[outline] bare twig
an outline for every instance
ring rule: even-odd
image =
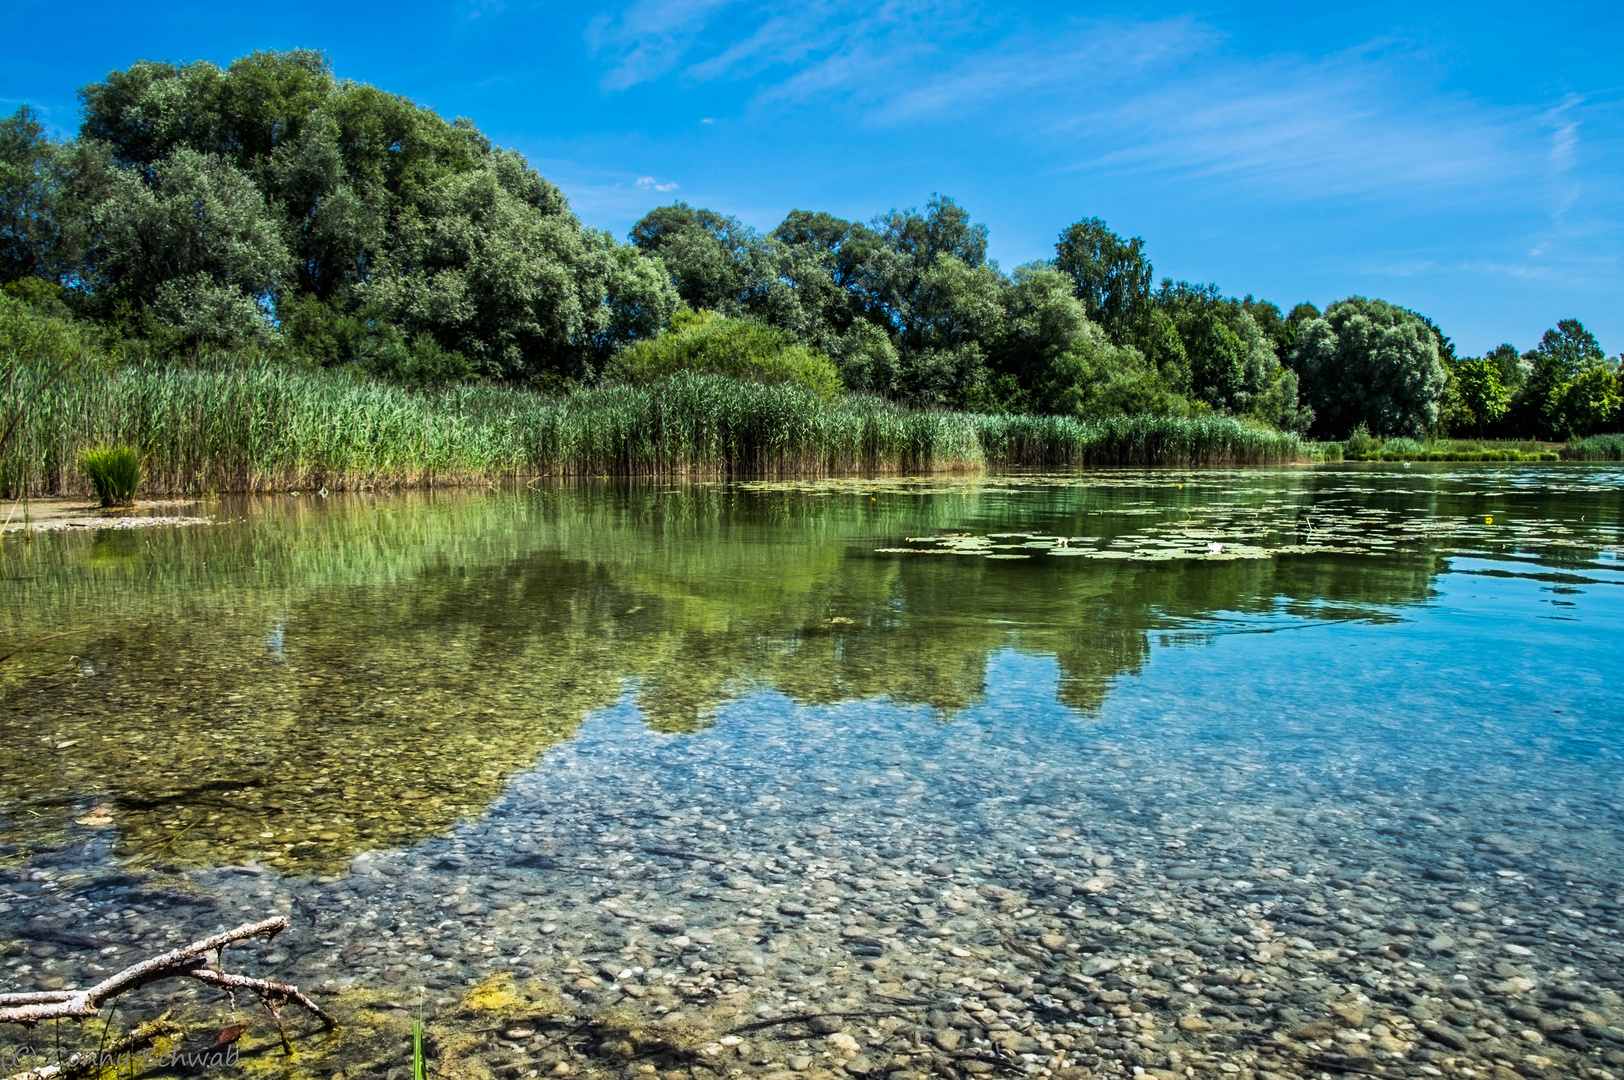
[[[311,1000],[295,986],[277,983],[245,976],[220,972],[206,968],[188,973],[191,977],[207,984],[230,990],[245,989],[272,1003],[291,1001],[299,1005],[322,1020],[327,1029],[337,1025],[337,1020]]]
[[[0,995],[0,1022],[31,1026],[44,1019],[83,1019],[97,1015],[100,1005],[124,992],[158,980],[175,977],[188,977],[222,989],[245,989],[255,993],[275,1017],[275,1004],[293,1001],[320,1018],[328,1029],[336,1025],[336,1020],[295,987],[228,973],[207,968],[207,953],[220,951],[229,944],[261,936],[271,938],[288,928],[287,918],[279,916],[247,924],[136,964],[87,989]]]
[[[730,1029],[730,1033],[738,1033],[759,1030],[774,1026],[807,1021],[821,1017],[855,1018],[889,1016],[896,1015],[899,1010],[888,1009],[886,1010],[826,1010],[791,1014],[748,1022]]]
[[[0,661],[9,660],[18,653],[42,643],[52,640],[88,632],[95,628],[85,628],[56,632],[35,638],[15,647],[10,651],[0,655]]]

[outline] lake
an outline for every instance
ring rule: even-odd
[[[211,524],[8,535],[0,548],[0,715],[0,992],[71,988],[214,930],[284,912],[294,927],[275,942],[229,953],[235,971],[296,983],[346,1021],[333,1037],[286,1012],[297,1056],[242,1002],[244,1062],[278,1075],[409,1076],[409,1017],[430,1017],[432,1056],[454,1076],[962,1076],[1623,1075],[1624,730],[1624,473],[1616,468],[1393,465],[1238,471],[1174,470],[735,483],[535,485],[515,490],[222,499],[183,509]],[[215,992],[167,982],[129,996],[121,1024],[171,1010],[193,1033],[232,1015]]]

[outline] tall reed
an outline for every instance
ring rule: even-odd
[[[1624,461],[1624,433],[1594,435],[1570,441],[1561,451],[1561,455],[1565,460],[1586,461]]]
[[[142,454],[147,491],[177,493],[428,485],[547,475],[804,475],[977,469],[987,466],[1266,464],[1305,459],[1299,439],[1226,418],[1113,417],[1101,420],[909,410],[876,398],[853,396],[830,402],[794,385],[745,382],[714,375],[681,374],[651,385],[599,387],[556,399],[519,389],[473,385],[424,393],[342,374],[257,364],[186,367],[140,365],[79,369],[34,398],[32,391],[54,373],[49,364],[22,361],[0,392],[0,417],[19,417],[13,436],[0,450],[0,480],[11,494],[73,493],[82,489],[75,465],[84,449],[102,445],[132,446]]]

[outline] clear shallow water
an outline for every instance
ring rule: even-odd
[[[282,908],[298,928],[252,966],[374,1009],[310,1070],[398,1065],[385,1002],[425,995],[451,1024],[465,990],[503,972],[558,1011],[617,1009],[689,1034],[727,1069],[898,1072],[986,1067],[1113,1074],[1134,1068],[1369,1071],[1606,1069],[1619,1048],[1620,767],[1621,516],[1617,470],[1349,469],[616,488],[217,505],[212,526],[6,541],[4,649],[35,641],[5,665],[0,766],[8,982],[16,989],[82,982],[172,940]],[[690,1070],[683,1058],[582,1046],[538,1032],[466,1049],[479,1069]],[[894,1010],[847,1026],[851,1047],[792,1023],[708,1041],[756,1016]]]

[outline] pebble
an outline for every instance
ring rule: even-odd
[[[1373,1063],[1393,1074],[1589,1076],[1624,1050],[1621,864],[1617,791],[1560,760],[1501,772],[1500,751],[1333,742],[1322,717],[1291,719],[1301,744],[1261,742],[1176,717],[1140,725],[1092,718],[1078,736],[1056,739],[1050,698],[1065,691],[1049,661],[1010,652],[949,711],[871,700],[802,707],[762,690],[726,707],[694,735],[649,737],[633,696],[602,711],[484,806],[419,842],[394,844],[316,877],[268,865],[126,870],[137,882],[97,892],[83,883],[108,872],[108,850],[87,844],[7,855],[0,940],[9,942],[5,989],[85,984],[117,965],[214,931],[222,922],[287,910],[294,925],[273,954],[242,954],[235,970],[289,979],[321,998],[330,979],[415,1002],[417,990],[453,999],[498,971],[560,987],[571,1015],[604,1008],[727,1032],[752,1019],[809,1016],[720,1046],[717,1075],[938,1075],[937,1059],[1056,1077],[1353,1074]],[[578,1058],[531,1056],[518,1072],[600,1074],[583,1035]],[[513,1043],[558,1032],[518,1012],[487,1028]],[[117,941],[120,955],[28,936],[44,927]],[[163,890],[212,898],[214,907],[159,900]]]

